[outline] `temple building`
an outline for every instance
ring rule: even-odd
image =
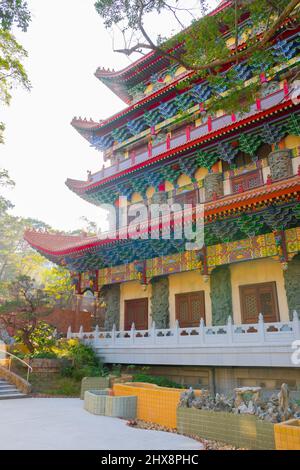
[[[29,244],[54,263],[68,267],[78,299],[89,292],[105,310],[105,321],[92,332],[68,332],[93,345],[106,363],[149,365],[154,373],[162,373],[178,381],[224,391],[233,385],[261,385],[274,390],[283,382],[288,383],[292,391],[300,391],[300,365],[293,359],[294,343],[300,336],[300,112],[299,88],[289,73],[299,61],[299,27],[290,27],[291,19],[279,28],[272,42],[271,52],[279,61],[266,74],[262,63],[259,76],[245,63],[234,65],[246,88],[255,80],[261,81],[260,93],[247,111],[228,114],[221,109],[213,113],[209,111],[213,93],[206,80],[156,52],[151,52],[121,71],[97,70],[95,76],[128,105],[122,111],[100,122],[74,118],[72,125],[91,145],[103,153],[104,165],[82,182],[69,178],[65,185],[78,196],[95,205],[112,204],[118,215],[139,204],[189,204],[194,207],[183,223],[195,226],[198,204],[204,208],[204,246],[193,250],[186,250],[186,239],[172,237],[178,222],[175,212],[171,219],[171,238],[162,237],[164,218],[159,216],[154,229],[158,237],[123,237],[125,226],[118,223],[116,232],[106,236],[71,236],[27,230],[25,237]],[[223,1],[213,15],[230,6],[230,1]],[[226,94],[226,69],[219,93]],[[228,48],[234,48],[235,40],[228,32]],[[141,234],[149,231],[149,223],[140,224]],[[247,47],[242,33],[238,47]]]

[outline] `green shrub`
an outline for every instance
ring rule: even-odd
[[[116,377],[120,377],[121,375],[121,370],[122,368],[121,364],[113,364],[112,367],[112,375],[114,375]]]
[[[61,370],[61,376],[66,377],[73,378],[78,381],[82,380],[82,378],[86,376],[95,377],[105,375],[106,372],[102,364],[92,348],[74,339],[67,341],[63,340],[58,345],[56,351],[59,357],[69,360],[71,364],[64,365]]]
[[[136,382],[142,382],[154,384],[162,387],[175,388],[184,388],[182,385],[175,382],[165,377],[161,376],[154,376],[142,373],[138,373],[140,374],[135,374],[133,377],[133,381]]]
[[[40,351],[42,352],[37,352],[30,355],[30,358],[50,359],[55,359],[57,358],[57,354],[53,351]]]

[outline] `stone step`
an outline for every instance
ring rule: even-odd
[[[14,388],[9,388],[5,390],[0,390],[0,396],[12,393],[20,393],[20,391],[18,389]]]
[[[26,398],[29,396],[19,391],[15,386],[11,384],[7,381],[1,378],[0,383],[0,400],[15,399],[22,398]]]
[[[16,393],[12,393],[4,395],[0,395],[0,400],[16,399],[23,398],[28,398],[29,396],[20,392]]]

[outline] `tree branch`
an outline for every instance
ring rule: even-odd
[[[133,47],[116,50],[116,52],[120,52],[128,56],[135,52],[139,51],[143,48],[155,51],[162,56],[167,58],[170,60],[175,60],[187,69],[197,71],[212,71],[217,68],[227,65],[233,62],[234,60],[238,62],[252,55],[255,51],[263,49],[271,40],[279,27],[284,22],[300,3],[300,0],[291,0],[290,2],[274,22],[272,26],[265,32],[261,40],[247,49],[239,52],[235,51],[235,55],[230,54],[224,58],[214,60],[206,64],[197,66],[197,65],[189,63],[182,58],[182,54],[174,52],[174,50],[170,51],[165,50],[161,47],[156,45],[146,31],[143,24],[143,16],[146,5],[141,0],[140,5],[140,9],[137,23],[140,30],[147,42],[146,44],[139,42]]]

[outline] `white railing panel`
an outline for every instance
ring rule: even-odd
[[[136,330],[134,324],[130,331],[118,331],[114,328],[109,332],[101,332],[97,329],[93,332],[84,332],[81,326],[79,333],[72,333],[70,327],[68,331],[68,338],[77,338],[101,352],[119,350],[128,352],[129,357],[136,357],[133,350],[138,349],[142,351],[158,349],[163,355],[167,353],[169,362],[179,360],[171,355],[177,356],[187,348],[191,350],[195,349],[208,358],[215,346],[217,351],[222,347],[222,352],[228,351],[227,358],[232,357],[233,366],[237,360],[233,360],[236,356],[236,352],[229,352],[239,350],[248,351],[256,361],[256,351],[260,348],[274,348],[273,356],[278,360],[280,348],[289,349],[294,341],[300,338],[300,323],[297,312],[294,312],[292,321],[287,321],[268,323],[264,323],[263,316],[260,314],[258,323],[248,324],[233,324],[230,316],[227,324],[222,326],[205,326],[203,320],[198,327],[180,328],[177,321],[173,328],[165,329],[156,329],[154,323],[149,330]],[[222,361],[221,355],[218,360]]]

